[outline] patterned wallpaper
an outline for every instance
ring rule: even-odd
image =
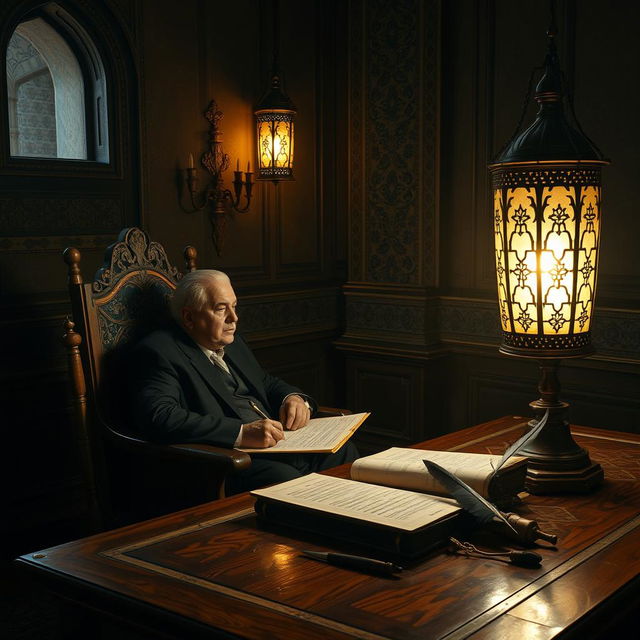
[[[391,3],[380,0],[352,3],[350,68],[352,81],[350,85],[351,179],[350,279],[379,283],[386,282],[402,284],[432,284],[435,277],[435,251],[436,183],[435,160],[437,132],[437,51],[435,43],[439,20],[439,3],[416,0],[401,0]]]
[[[419,35],[415,26],[416,2],[408,1],[394,3],[392,8],[387,1],[368,2],[366,17],[367,101],[369,108],[366,115],[367,177],[366,181],[368,220],[367,228],[368,274],[372,281],[416,282],[419,247],[418,204],[416,200],[418,191],[420,114],[418,89],[420,85]]]

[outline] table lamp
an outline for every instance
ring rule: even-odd
[[[548,408],[550,417],[541,432],[522,452],[529,460],[526,486],[531,493],[587,492],[598,486],[604,477],[601,465],[591,462],[588,452],[574,441],[565,417],[568,404],[558,398],[560,388],[557,373],[560,358],[580,357],[593,353],[590,330],[593,316],[601,221],[601,167],[608,163],[598,148],[586,135],[575,118],[571,101],[566,99],[569,109],[565,110],[565,89],[555,43],[556,30],[553,17],[548,33],[548,49],[541,78],[536,86],[534,98],[538,105],[535,121],[523,131],[518,130],[489,166],[492,179],[494,232],[499,310],[503,337],[500,352],[510,355],[537,359],[540,365],[539,398],[530,404],[539,419]]]

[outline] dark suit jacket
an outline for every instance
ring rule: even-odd
[[[180,443],[197,442],[232,448],[237,437],[242,421],[234,409],[229,391],[219,380],[213,365],[199,347],[183,330],[176,326],[173,330],[158,330],[143,339],[135,348],[129,370],[129,388],[131,396],[133,421],[132,430],[139,432],[148,440],[166,443]],[[285,396],[292,393],[301,393],[298,389],[267,373],[260,366],[241,336],[236,334],[234,342],[225,347],[225,357],[242,376],[254,395],[266,407],[270,408],[271,416],[278,420],[279,408]]]

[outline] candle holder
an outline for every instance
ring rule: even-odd
[[[209,207],[212,230],[211,237],[218,256],[222,251],[226,228],[226,216],[232,212],[243,213],[249,211],[253,185],[251,168],[249,162],[244,176],[237,163],[233,181],[233,192],[224,186],[223,173],[229,168],[229,156],[222,149],[222,131],[218,125],[224,114],[219,110],[216,101],[212,99],[204,115],[210,124],[209,135],[209,150],[202,154],[200,162],[210,175],[209,181],[202,193],[198,191],[198,183],[197,170],[193,162],[193,157],[190,153],[186,174],[186,182],[190,196],[191,209],[183,208],[187,213],[193,213]],[[240,205],[244,198],[244,206]]]

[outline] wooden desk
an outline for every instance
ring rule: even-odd
[[[369,639],[496,638],[544,639],[558,637],[599,638],[619,630],[623,621],[637,620],[640,588],[640,436],[576,427],[573,435],[605,469],[605,485],[589,496],[528,497],[519,513],[537,519],[542,529],[559,534],[558,548],[541,550],[544,559],[541,569],[525,569],[494,561],[435,552],[396,579],[377,578],[319,563],[300,556],[300,548],[332,549],[325,540],[312,541],[260,529],[253,514],[251,496],[241,495],[18,558],[19,567],[72,603],[151,634],[142,637],[196,638],[235,635],[248,638],[300,640],[362,638]],[[499,453],[522,432],[523,419],[508,417],[422,443],[427,448]],[[347,474],[343,467],[335,475]]]

